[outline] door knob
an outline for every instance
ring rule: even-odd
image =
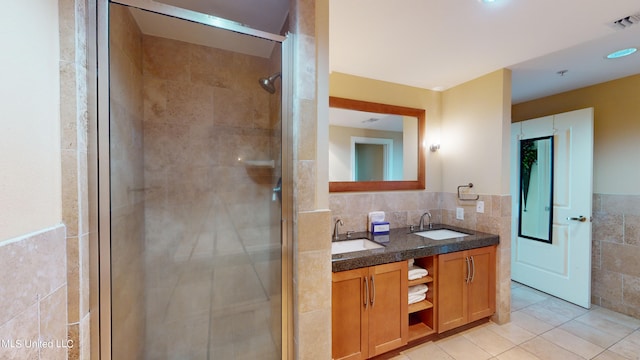
[[[583,216],[578,216],[580,217],[567,217],[567,220],[571,220],[575,221],[584,222],[588,219],[587,218]]]

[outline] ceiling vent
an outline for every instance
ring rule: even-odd
[[[630,15],[619,19],[612,22],[612,26],[617,29],[623,29],[627,28],[632,25],[640,23],[640,13],[635,13],[637,14]]]

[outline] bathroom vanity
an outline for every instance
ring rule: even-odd
[[[500,238],[496,235],[445,226],[435,226],[431,233],[425,231],[425,235],[437,234],[444,228],[461,233],[458,237],[454,231],[439,241],[410,232],[408,228],[392,229],[388,236],[372,238],[368,233],[351,234],[350,239],[368,239],[383,246],[332,254],[332,359],[367,359],[423,339],[431,335],[444,332],[490,316],[495,312],[495,281],[496,272],[495,251]],[[409,287],[424,283],[428,288],[426,299],[409,305],[408,300]],[[427,270],[428,275],[415,280],[408,280],[408,259],[414,259],[415,265]],[[351,240],[342,238],[336,242]]]

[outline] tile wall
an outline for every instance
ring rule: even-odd
[[[292,0],[290,11],[291,32],[295,35],[291,38],[294,54],[293,65],[294,72],[293,99],[293,171],[294,191],[293,288],[294,306],[293,313],[294,323],[293,336],[294,346],[292,359],[331,359],[331,273],[330,226],[331,214],[329,210],[318,205],[324,202],[317,197],[325,195],[323,190],[328,184],[318,184],[318,173],[322,166],[318,161],[318,112],[319,93],[323,88],[323,83],[327,87],[325,96],[328,100],[328,75],[320,75],[319,66],[324,66],[323,57],[328,55],[326,47],[327,34],[322,35],[324,30],[328,30],[328,1],[320,0]]]
[[[145,233],[145,215],[143,157],[143,94],[142,71],[142,36],[129,11],[124,6],[112,4],[110,8],[111,13],[110,62],[110,101],[111,211],[111,251],[112,301],[111,311],[112,325],[112,355],[114,359],[143,359],[145,328],[144,316],[145,312],[144,275],[143,260]]]
[[[640,318],[640,255],[640,195],[624,195],[594,194],[593,201],[592,252],[592,303],[633,317]]]
[[[417,191],[399,191],[395,192],[355,193],[331,193],[329,197],[333,223],[338,219],[342,219],[345,225],[340,228],[340,234],[349,231],[368,231],[368,212],[373,211],[385,211],[385,221],[389,221],[391,228],[407,227],[413,224],[418,224],[422,214],[427,211],[432,213],[432,223],[442,223],[441,194],[437,192]]]
[[[66,227],[68,324],[68,336],[76,345],[68,351],[70,359],[87,359],[90,353],[89,328],[90,323],[89,302],[89,212],[88,167],[88,100],[87,77],[87,0],[58,0],[60,52],[60,103],[62,194],[62,219]]]
[[[67,341],[67,285],[66,234],[64,224],[20,237],[0,247],[0,271],[3,275],[0,280],[0,359],[66,359],[77,347],[77,343]],[[48,343],[52,341],[52,347],[38,346],[42,342]]]
[[[280,136],[279,93],[270,94],[259,86],[258,79],[279,71],[279,46],[275,46],[273,59],[258,57],[158,37],[143,35],[142,56],[144,91],[144,112],[143,133],[144,141],[145,235],[146,346],[145,354],[148,359],[187,358],[248,358],[279,359],[280,337],[280,221],[279,202],[272,197],[280,172],[274,168],[248,165],[247,161],[255,160],[280,162],[279,143],[276,138]]]

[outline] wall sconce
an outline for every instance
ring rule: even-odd
[[[440,148],[440,144],[431,144],[430,146],[430,150],[431,152],[435,152],[439,150]]]

